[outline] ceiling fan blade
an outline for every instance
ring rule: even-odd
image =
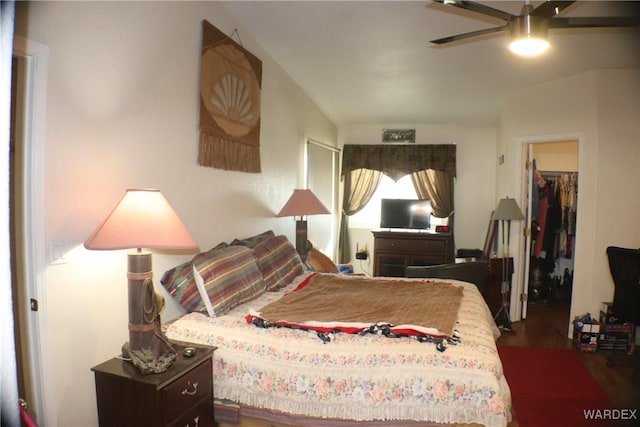
[[[508,21],[516,16],[501,10],[490,7],[473,1],[461,0],[433,0],[436,2],[441,3],[448,6],[453,6],[462,9],[478,13],[503,20]]]
[[[487,34],[496,33],[506,29],[506,24],[505,26],[495,27],[490,28],[456,35],[433,40],[430,42],[439,45],[474,37],[482,36]]]
[[[576,1],[546,1],[533,10],[530,15],[543,17],[548,18],[552,18],[558,14],[564,9],[574,3]]]
[[[577,28],[600,27],[633,27],[635,26],[640,27],[640,17],[568,17],[564,18],[552,18],[549,23],[549,28],[557,29],[560,28]]]

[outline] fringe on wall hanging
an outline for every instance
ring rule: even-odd
[[[200,165],[221,169],[257,173],[261,172],[260,155],[260,114],[262,62],[227,35],[205,20],[203,24],[203,36],[201,66],[200,99],[200,114],[199,123],[200,133],[198,161]]]

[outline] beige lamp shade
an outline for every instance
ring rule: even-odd
[[[295,189],[292,195],[276,217],[297,216],[315,215],[318,214],[329,214],[330,212],[314,194],[308,189]]]
[[[515,199],[507,197],[500,200],[496,209],[493,214],[492,219],[495,220],[523,220],[524,216]]]
[[[86,241],[84,245],[87,249],[108,250],[138,248],[175,249],[193,249],[198,247],[197,243],[160,191],[155,189],[128,189],[113,210]]]

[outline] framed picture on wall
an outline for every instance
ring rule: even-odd
[[[415,143],[416,137],[415,139],[416,133],[415,129],[382,129],[382,143]]]

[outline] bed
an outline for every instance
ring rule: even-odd
[[[380,284],[416,289],[414,303],[421,298],[418,288],[422,286],[455,288],[462,294],[455,318],[455,334],[427,331],[425,340],[410,334],[324,332],[317,328],[257,327],[251,316],[293,294],[301,285],[320,278],[325,282],[340,281],[340,287],[356,287],[373,278],[322,273],[306,271],[286,237],[265,234],[219,246],[166,273],[162,280],[163,285],[189,312],[166,326],[166,334],[171,340],[216,346],[213,370],[216,421],[222,424],[239,424],[245,419],[266,420],[271,425],[289,425],[338,426],[355,424],[390,426],[419,425],[483,425],[487,427],[505,427],[511,420],[511,397],[495,344],[499,332],[483,299],[475,286],[465,282],[436,279],[407,279],[375,278]]]

